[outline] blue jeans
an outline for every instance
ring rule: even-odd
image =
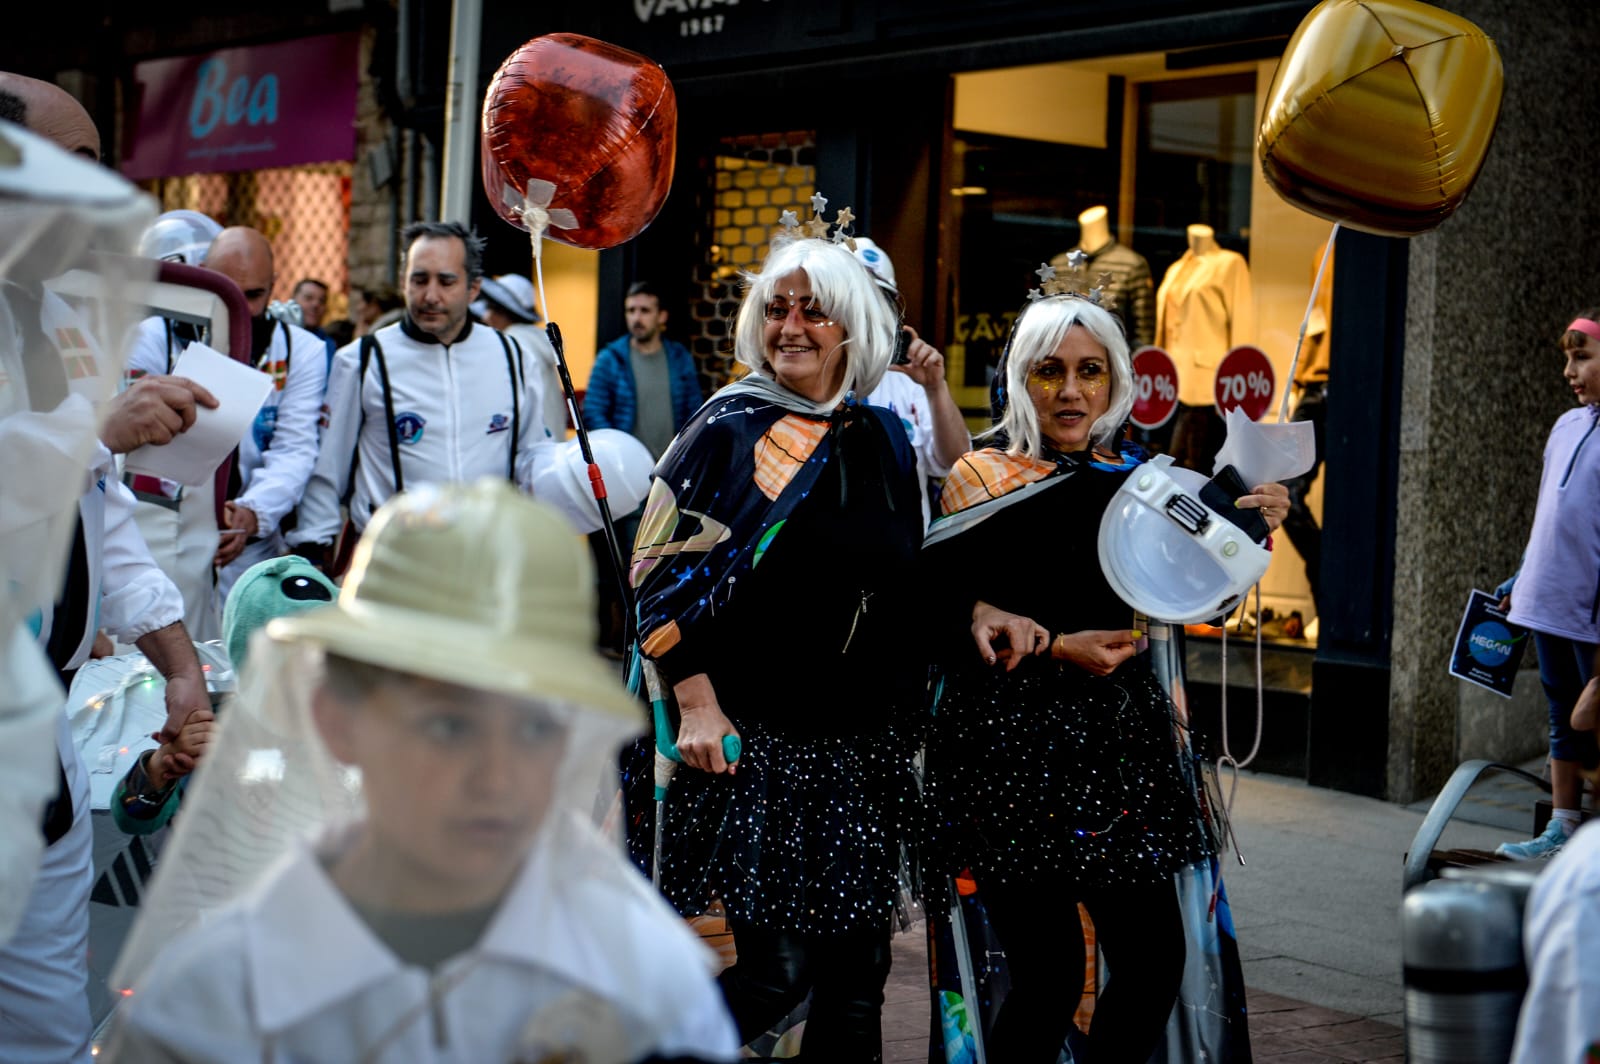
[[[1577,762],[1588,769],[1600,764],[1600,752],[1593,733],[1575,731],[1570,725],[1570,717],[1576,701],[1593,673],[1597,644],[1577,641],[1541,632],[1533,632],[1539,660],[1540,679],[1548,700],[1550,713],[1550,756],[1556,760]]]

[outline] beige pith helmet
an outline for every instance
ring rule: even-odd
[[[359,543],[336,604],[272,622],[266,631],[273,640],[313,642],[340,656],[446,682],[529,698],[563,701],[643,723],[642,709],[597,652],[592,568],[588,549],[559,511],[523,496],[503,480],[486,478],[472,485],[422,486],[392,498],[375,513]]]

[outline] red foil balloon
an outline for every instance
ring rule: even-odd
[[[522,229],[529,228],[518,209],[533,182],[535,203],[550,210],[549,238],[583,249],[612,248],[636,236],[650,224],[665,202],[674,171],[677,107],[674,89],[660,65],[644,56],[579,34],[557,33],[534,38],[517,49],[499,68],[487,89],[482,116],[482,175],[489,200],[501,217]]]

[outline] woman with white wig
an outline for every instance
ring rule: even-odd
[[[659,884],[682,913],[698,914],[718,898],[725,907],[739,957],[720,982],[744,1041],[760,1035],[811,993],[803,1045],[807,1060],[873,1061],[881,1058],[881,1014],[904,815],[914,794],[908,746],[894,724],[897,709],[916,706],[926,674],[904,632],[911,620],[912,572],[923,536],[915,462],[901,422],[891,412],[860,403],[889,367],[897,324],[867,270],[843,245],[820,239],[779,240],[759,275],[751,276],[735,329],[736,357],[753,372],[711,397],[664,454],[642,516],[630,573],[638,598],[642,653],[675,694],[681,722],[676,741],[685,764],[666,797]],[[743,753],[732,765],[724,758],[722,739],[739,735]]]
[[[1112,591],[1098,563],[1097,535],[1106,506],[1143,456],[1122,438],[1134,390],[1127,344],[1116,318],[1092,300],[1066,293],[1031,302],[1016,324],[1005,361],[1005,412],[994,433],[1004,443],[963,456],[947,481],[924,559],[939,576],[945,599],[932,618],[943,683],[927,747],[928,851],[923,865],[929,892],[970,868],[1009,969],[1010,987],[987,1039],[987,1059],[1019,1064],[1056,1061],[1070,1031],[1083,984],[1083,938],[1074,903],[1086,906],[1113,976],[1096,999],[1087,1055],[1091,1061],[1144,1062],[1162,1037],[1184,970],[1185,937],[1172,873],[1211,852],[1194,794],[1179,765],[1173,707],[1153,672],[1133,610]],[[1287,510],[1287,490],[1270,484],[1237,499],[1241,507],[1259,507],[1274,528]]]

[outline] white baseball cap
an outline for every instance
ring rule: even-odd
[[[526,276],[515,274],[506,274],[495,277],[487,277],[482,280],[480,292],[482,297],[469,307],[480,319],[488,311],[487,301],[491,300],[514,317],[524,322],[535,323],[541,320],[535,305],[534,285]]]
[[[855,255],[868,269],[881,286],[898,295],[895,272],[892,262],[887,253],[872,240],[865,237],[854,237]]]

